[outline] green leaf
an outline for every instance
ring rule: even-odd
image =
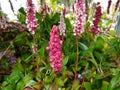
[[[26,63],[30,62],[33,55],[33,54],[29,56],[24,60]]]
[[[63,86],[63,80],[60,78],[58,78],[58,86],[61,87]]]
[[[113,90],[117,85],[120,81],[120,74],[115,75],[112,79],[111,79],[109,87],[109,90]]]
[[[110,35],[113,35],[111,36],[115,35],[115,30],[110,30]]]
[[[49,75],[51,76],[46,76],[45,79],[45,84],[50,84],[53,80],[55,76],[54,75],[54,74]]]
[[[14,90],[14,86],[10,85],[7,86],[2,89],[3,90]]]
[[[41,47],[39,51],[39,54],[41,58],[44,58],[45,56],[45,51],[44,47]]]
[[[33,80],[31,80],[27,83],[26,84],[25,86],[27,87],[31,87],[35,85],[37,83]]]
[[[23,7],[22,6],[19,10],[19,13],[20,11],[18,18],[19,16],[19,20],[21,23],[25,23],[26,17],[26,13]]]
[[[22,72],[24,72],[24,68],[22,64],[20,62],[18,65],[18,69]]]
[[[104,45],[105,41],[103,37],[99,36],[98,35],[96,42],[95,40],[94,46],[96,50],[100,50],[101,51],[104,47]]]
[[[91,83],[92,89],[97,89],[97,90],[102,87],[102,79],[93,79],[93,82]]]
[[[68,62],[69,57],[67,56],[63,59],[62,64],[63,66],[67,64]]]
[[[80,42],[79,43],[79,47],[83,50],[87,50],[88,48],[86,45]]]
[[[20,71],[14,70],[13,71],[9,77],[8,76],[7,80],[9,83],[14,85],[15,84],[21,79],[22,75],[22,73]]]
[[[96,67],[98,72],[100,73],[100,70],[98,65],[94,57],[92,52],[90,52],[90,55],[92,59],[89,59],[95,66]]]
[[[108,90],[108,87],[109,83],[105,81],[103,81],[102,84],[101,90]]]
[[[23,80],[22,80],[18,82],[16,86],[16,90],[23,90],[24,88],[25,83],[24,82]]]
[[[26,17],[27,16],[21,13],[19,16],[19,22],[21,22],[21,23],[25,24]]]
[[[2,84],[3,87],[6,87],[8,84],[7,80],[6,82],[5,80]]]
[[[19,72],[24,72],[24,68],[22,64],[20,63],[21,62],[17,63],[13,69],[14,70],[16,71],[19,70]]]
[[[21,32],[21,34],[18,34],[15,39],[15,44],[20,45],[24,44],[25,42],[24,36]]]
[[[69,31],[74,28],[72,26],[72,25],[69,19],[67,18],[65,18],[66,30],[70,30]],[[66,31],[66,33],[67,33],[67,32]]]
[[[30,74],[26,75],[23,79],[23,80],[25,84],[29,83],[30,80],[32,80],[32,76],[33,75]]]
[[[92,90],[90,82],[85,82],[83,83],[85,90]]]
[[[25,14],[27,13],[25,12],[23,7],[22,6],[19,10],[20,13]]]
[[[109,26],[113,21],[112,20],[108,20],[108,23],[107,21],[106,26]]]

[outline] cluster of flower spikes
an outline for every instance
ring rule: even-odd
[[[93,17],[94,19],[93,18],[93,23],[91,27],[91,32],[95,35],[99,33],[99,22],[101,21],[101,17],[102,15],[100,3],[98,1],[96,8],[95,13]]]
[[[84,6],[83,8],[84,4],[83,0],[76,0],[76,17],[75,26],[73,32],[75,36],[79,36],[79,34],[83,32],[83,28],[84,14]]]
[[[61,36],[65,36],[65,33],[66,25],[64,21],[64,17],[63,12],[61,12],[60,19],[60,23],[59,27],[60,33]]]
[[[50,37],[49,46],[45,48],[48,50],[49,50],[50,64],[50,65],[53,69],[54,72],[61,71],[62,71],[62,41],[59,37],[58,26],[55,25],[54,24],[50,33]]]
[[[35,34],[35,31],[38,25],[37,22],[35,15],[35,11],[36,13],[34,5],[32,2],[32,0],[27,0],[27,14],[26,21],[28,30],[33,34]]]

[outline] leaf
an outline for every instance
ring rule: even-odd
[[[70,30],[69,31],[74,28],[72,26],[72,25],[69,19],[67,18],[65,18],[66,30]]]
[[[86,45],[80,42],[79,43],[79,47],[83,50],[87,50],[88,48]]]
[[[92,90],[90,82],[84,82],[83,85],[84,83],[85,90]]]
[[[113,21],[112,20],[108,20],[108,23],[107,21],[106,26],[109,26]]]
[[[77,53],[73,52],[69,55],[69,59],[71,59],[67,62],[71,63],[69,64],[74,63],[74,61],[76,58],[76,54]]]
[[[14,86],[10,85],[6,86],[8,87],[3,87],[5,88],[1,90],[14,90]]]
[[[54,75],[54,74],[49,75],[51,76],[46,76],[45,79],[45,84],[50,84],[53,80],[55,76]]]
[[[97,63],[94,57],[92,52],[90,52],[90,55],[92,59],[88,59],[96,66],[98,72],[100,73],[100,71]]]
[[[74,80],[73,84],[72,85],[72,89],[70,90],[79,90],[80,86],[80,85],[78,80]]]
[[[5,80],[2,84],[3,87],[7,86],[8,84],[7,80],[6,82]]]
[[[27,87],[31,87],[35,85],[37,83],[33,80],[31,80],[27,83],[26,84],[25,86]]]
[[[113,35],[111,36],[115,35],[115,30],[110,30],[110,35]]]
[[[24,72],[24,68],[22,64],[20,63],[21,62],[17,63],[13,69],[14,70],[16,71],[19,70],[19,72]]]
[[[39,51],[39,54],[41,58],[44,58],[45,56],[45,51],[44,47],[41,47]]]
[[[105,41],[103,37],[99,36],[98,35],[96,42],[95,41],[94,46],[96,50],[100,50],[101,51],[104,47]]]
[[[26,75],[23,79],[23,80],[25,84],[29,83],[30,80],[32,80],[32,76],[33,75],[30,74]]]
[[[22,6],[19,10],[19,12],[18,16],[19,22],[26,24],[25,23],[26,17],[26,13],[23,7]]]
[[[21,72],[16,70],[13,70],[13,71],[9,77],[8,76],[7,81],[11,84],[15,85],[21,78]]]
[[[102,79],[93,79],[93,81],[91,85],[93,90],[95,89],[99,90],[98,89],[102,87]]]
[[[64,67],[68,62],[69,57],[67,56],[63,59],[62,64]]]
[[[109,83],[105,81],[103,81],[102,84],[101,90],[108,90],[108,87]]]
[[[117,85],[120,81],[120,74],[115,75],[112,79],[111,79],[109,87],[109,90],[113,90]]]
[[[33,54],[29,56],[24,60],[26,63],[30,62],[33,55]]]
[[[63,86],[63,80],[60,78],[58,78],[58,86],[61,87]]]
[[[21,34],[18,34],[15,39],[15,44],[20,45],[24,44],[25,42],[24,36],[21,32]]]
[[[16,90],[23,90],[24,88],[25,83],[24,82],[23,80],[22,80],[18,82],[16,86]]]
[[[20,13],[25,14],[27,13],[25,12],[23,7],[22,6],[19,10]]]

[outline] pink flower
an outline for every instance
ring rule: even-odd
[[[33,34],[34,34],[37,27],[38,26],[37,21],[35,16],[35,12],[34,5],[32,2],[32,0],[27,0],[27,12],[26,21],[28,30]]]
[[[62,49],[61,44],[62,46],[62,40],[60,40],[58,30],[58,28],[55,24],[52,28],[51,32],[50,33],[50,38],[49,45],[50,46],[46,47],[46,51],[47,50],[51,51],[49,53],[50,61],[50,65],[53,69],[54,72],[61,71],[62,71],[62,63],[61,65],[62,61]]]
[[[95,35],[99,33],[99,28],[98,30],[99,26],[99,22],[101,21],[101,17],[102,15],[100,3],[98,2],[96,7],[95,14],[93,17],[94,19],[93,20],[93,24],[91,28],[91,32]]]
[[[73,31],[75,36],[79,36],[79,34],[83,32],[83,26],[84,16],[83,18],[84,13],[83,2],[83,0],[76,0],[76,19],[75,26]]]
[[[65,36],[65,33],[66,25],[64,21],[64,16],[62,11],[60,18],[60,23],[59,27],[60,33],[61,36]]]

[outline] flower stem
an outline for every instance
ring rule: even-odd
[[[78,68],[78,64],[79,54],[78,41],[78,36],[76,36],[76,51],[77,49],[76,54],[76,64],[75,62],[76,66],[76,73],[77,75]],[[76,74],[75,77],[76,79]]]
[[[33,59],[34,57],[36,61],[36,69],[38,73],[39,71],[39,70],[38,57],[37,52],[33,53],[34,54],[33,57],[34,55]],[[35,46],[35,41],[36,43],[35,38],[35,34],[33,34],[33,42]],[[34,49],[34,48],[33,47],[33,49]]]
[[[0,61],[2,58],[10,48],[11,46],[10,44],[0,57]]]

